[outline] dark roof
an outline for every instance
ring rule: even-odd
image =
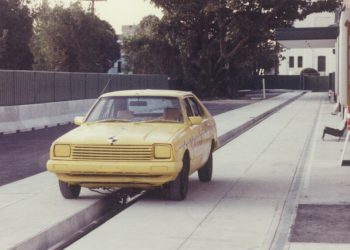
[[[337,39],[337,38],[339,34],[339,27],[337,26],[332,26],[328,27],[324,27],[302,28],[282,28],[276,29],[275,33],[277,41],[296,40],[322,40]]]

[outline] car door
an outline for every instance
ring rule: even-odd
[[[201,143],[200,126],[191,124],[189,128],[189,135],[187,139],[187,144],[191,145],[190,146],[191,162],[191,172],[193,172],[200,167],[201,161],[201,152],[200,147]],[[188,117],[195,116],[196,116],[196,114],[193,109],[190,101],[189,98],[185,98],[184,101],[185,106],[187,115]]]
[[[199,102],[196,98],[190,96],[189,100],[191,104],[192,109],[194,109],[194,114],[195,116],[199,116],[202,118],[202,122],[200,126],[199,127],[200,143],[198,147],[199,153],[201,159],[199,162],[199,167],[206,163],[207,160],[211,149],[212,139],[212,135],[211,131],[212,127],[212,124],[209,118],[206,114]]]

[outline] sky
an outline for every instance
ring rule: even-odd
[[[109,0],[105,1],[96,1],[95,4],[96,14],[100,19],[105,20],[111,24],[114,28],[117,34],[121,34],[121,25],[129,25],[138,24],[144,16],[150,15],[152,14],[161,17],[162,13],[160,9],[158,9],[147,0]],[[52,5],[57,2],[61,2],[68,5],[73,0],[49,0]],[[83,6],[87,8],[90,2],[82,1]]]

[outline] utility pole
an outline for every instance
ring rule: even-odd
[[[82,1],[87,1],[91,2],[91,14],[94,15],[95,15],[95,2],[98,1],[108,1],[106,0],[84,0]]]

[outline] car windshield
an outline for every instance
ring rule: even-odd
[[[154,97],[150,96],[130,97],[126,97],[104,97],[99,100],[87,118],[85,122],[145,122],[154,123],[158,122],[179,123],[183,123],[183,117],[180,104],[178,98],[172,97]]]

